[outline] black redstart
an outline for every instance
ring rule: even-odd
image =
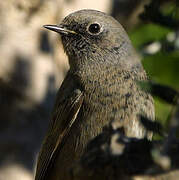
[[[154,109],[152,97],[147,93],[141,90],[137,85],[137,81],[147,80],[146,74],[136,53],[132,46],[127,34],[119,23],[112,17],[104,13],[94,10],[80,10],[69,15],[64,19],[60,25],[45,25],[44,27],[60,34],[64,48],[69,60],[70,68],[58,92],[54,109],[48,131],[39,154],[35,180],[70,180],[69,169],[74,162],[79,159],[82,154],[85,147],[89,140],[101,133],[103,127],[113,121],[114,128],[123,127],[125,136],[141,138],[145,136],[151,139],[151,134],[149,135],[139,121],[138,114],[142,114],[151,119],[154,119]]]

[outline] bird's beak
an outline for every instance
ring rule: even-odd
[[[62,34],[77,34],[75,31],[67,29],[67,28],[62,25],[44,25],[43,27],[49,30]]]

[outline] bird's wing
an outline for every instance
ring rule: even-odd
[[[47,134],[47,135],[43,143],[41,150],[39,154],[37,165],[35,180],[44,180],[47,175],[47,173],[52,165],[54,161],[57,150],[63,146],[65,136],[66,137],[67,136],[70,129],[73,123],[74,123],[83,101],[83,94],[81,90],[77,89],[74,80],[72,80],[68,74],[58,92],[56,100],[56,103],[54,107],[54,110]]]

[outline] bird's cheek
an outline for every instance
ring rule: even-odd
[[[103,39],[100,43],[100,46],[103,48],[107,48],[107,49],[111,47],[111,45],[112,47],[114,43],[108,39],[107,41],[107,39]]]

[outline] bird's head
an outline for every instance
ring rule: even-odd
[[[84,61],[84,59],[88,59],[88,61],[96,61],[99,63],[109,62],[111,64],[116,64],[120,63],[129,56],[132,56],[133,50],[131,43],[126,33],[121,25],[112,17],[102,12],[94,10],[90,10],[84,9],[86,10],[81,10],[73,13],[64,18],[64,20],[58,25],[45,25],[44,27],[48,29],[56,32],[60,34],[61,36],[64,49],[68,56],[70,65],[74,64],[76,60],[80,60]],[[83,61],[79,63],[84,63]],[[130,62],[125,62],[128,64]]]

